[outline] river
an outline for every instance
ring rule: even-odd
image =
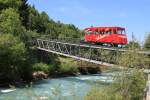
[[[4,88],[0,88],[0,100],[6,100],[4,99],[11,100],[40,100],[38,99],[44,100],[48,98],[48,100],[50,99],[55,100],[72,100],[75,98],[78,100],[82,100],[89,90],[96,84],[98,84],[99,88],[102,88],[111,84],[113,80],[113,75],[117,72],[106,72],[106,73],[91,75],[81,75],[73,77],[54,78],[46,79],[34,82],[32,85],[33,86],[29,88],[25,86],[18,87],[14,89],[9,89],[11,90]]]

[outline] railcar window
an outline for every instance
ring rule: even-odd
[[[124,30],[123,29],[122,34],[126,34],[126,31]]]
[[[122,34],[123,33],[122,30],[118,30],[117,33],[118,34]]]
[[[104,32],[104,31],[102,31],[101,33],[103,36]]]
[[[107,31],[106,34],[111,34],[112,33],[111,29],[110,31]]]
[[[113,34],[117,34],[117,31],[115,30],[113,30]]]
[[[96,30],[95,33],[95,34],[99,34]]]
[[[99,34],[102,34],[102,31],[99,31]]]

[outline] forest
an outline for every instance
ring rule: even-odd
[[[56,55],[46,53],[47,58],[43,57],[43,52],[38,51],[32,44],[32,37],[36,37],[40,35],[48,35],[52,37],[53,38],[62,38],[66,37],[79,38],[81,34],[82,31],[80,30],[72,24],[64,24],[59,21],[55,21],[49,17],[46,13],[47,12],[38,12],[35,8],[35,7],[28,4],[26,0],[0,0],[0,70],[0,75],[5,78],[6,81],[13,82],[22,80],[24,81],[28,81],[32,80],[32,73],[36,71],[43,71],[48,74],[52,74],[56,71],[62,72],[61,71],[69,70],[69,69],[63,69],[59,67],[62,66],[62,65]],[[77,69],[72,69],[70,68],[70,70],[75,70]]]

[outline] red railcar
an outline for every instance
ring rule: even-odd
[[[85,32],[84,38],[86,43],[87,42],[95,43],[104,44],[111,44],[116,45],[120,44],[118,45],[123,45],[127,44],[127,37],[125,33],[125,28],[119,27],[89,27],[91,28],[87,28],[83,29],[85,30],[84,34]]]

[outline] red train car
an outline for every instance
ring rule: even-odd
[[[92,27],[88,28],[85,28],[84,31],[85,31],[84,34],[84,38],[85,42],[95,43],[104,44],[119,45],[123,45],[127,44],[127,37],[125,33],[125,28],[119,27]]]

